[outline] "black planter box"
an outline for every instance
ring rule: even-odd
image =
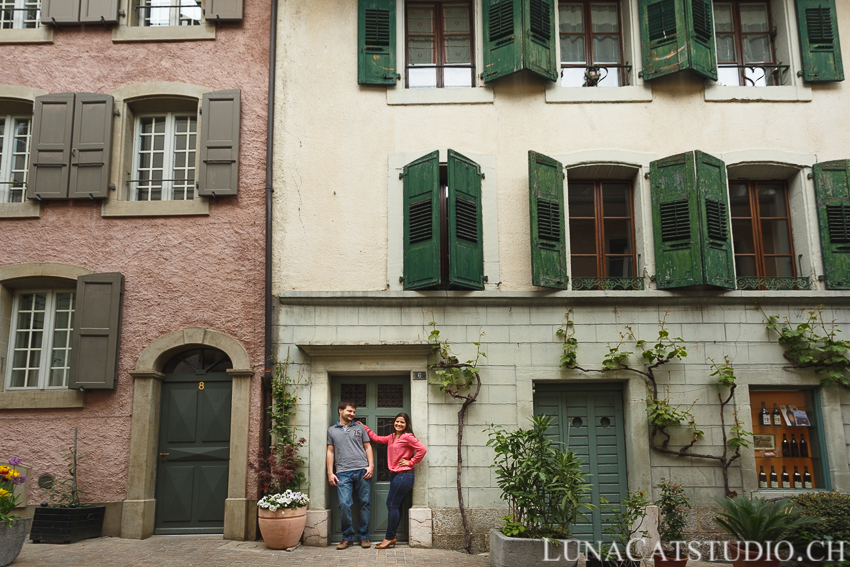
[[[30,536],[33,543],[70,543],[86,539],[100,537],[102,532],[105,510],[105,506],[89,506],[80,508],[58,507],[35,507]]]

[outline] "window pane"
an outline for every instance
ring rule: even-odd
[[[765,32],[769,31],[768,12],[766,4],[754,4],[749,3],[740,5],[741,30],[743,33],[760,32]]]
[[[620,74],[617,68],[607,68],[601,67],[601,77],[596,85],[599,87],[611,87],[620,86]]]
[[[606,260],[607,277],[630,277],[634,275],[632,264],[632,257],[608,257]]]
[[[469,36],[452,36],[445,39],[445,62],[448,64],[471,64],[471,42]]]
[[[757,272],[755,258],[754,256],[739,256],[735,255],[736,271],[736,275],[743,277],[753,277],[757,276]]]
[[[765,277],[793,277],[794,275],[792,261],[790,257],[766,257],[764,262],[765,264]]]
[[[581,220],[571,219],[569,224],[570,226],[570,248],[572,253],[577,254],[596,254],[596,228],[594,220]]]
[[[408,32],[417,34],[424,33],[435,33],[433,22],[434,18],[434,10],[430,7],[417,7],[413,8],[409,8],[407,12],[408,16]]]
[[[594,63],[611,63],[618,64],[620,60],[619,53],[619,36],[615,35],[598,35],[593,37],[593,59]]]
[[[17,369],[13,369],[11,375],[11,387],[23,387],[25,378],[26,371]]]
[[[409,41],[408,60],[408,65],[428,65],[435,64],[434,49],[434,39],[430,37],[411,37]]]
[[[594,192],[593,184],[579,183],[570,183],[568,187],[568,195],[569,217],[595,217]]]
[[[572,277],[597,277],[597,272],[596,257],[575,257],[574,255],[571,259],[571,273]]]
[[[586,63],[585,46],[585,40],[584,36],[570,35],[561,37],[561,59],[563,63]]]
[[[787,220],[773,220],[771,221],[761,221],[762,239],[762,243],[765,254],[791,254],[790,239]]]
[[[715,2],[713,6],[714,10],[715,24],[715,32],[730,32],[734,31],[732,8],[731,4],[725,3]]]
[[[729,188],[730,198],[730,208],[732,217],[751,217],[748,185],[739,183],[731,183]]]
[[[758,190],[759,208],[761,217],[787,217],[786,198],[786,188],[782,185],[759,185]]]
[[[472,72],[470,68],[453,68],[447,67],[443,69],[443,80],[444,86],[448,88],[463,87],[472,87]]]
[[[591,28],[593,33],[602,33],[619,32],[619,25],[617,4],[612,3],[595,3],[591,5]]]
[[[750,254],[755,253],[755,248],[754,244],[751,219],[739,219],[732,221],[732,227],[734,248],[735,254]]]
[[[733,35],[723,34],[718,34],[716,37],[717,59],[719,63],[737,63],[737,58],[734,37]]]
[[[718,84],[725,86],[740,86],[740,76],[738,68],[718,67]]]
[[[631,217],[631,211],[629,199],[630,193],[628,184],[605,183],[602,188],[603,212],[604,217]]]
[[[585,67],[578,68],[563,68],[561,72],[561,86],[568,87],[582,87],[585,82],[584,76],[585,72]]]
[[[444,30],[449,33],[454,33],[458,32],[462,33],[470,31],[470,16],[467,4],[446,4],[443,9],[444,19]]]
[[[632,250],[631,243],[631,221],[624,219],[606,219],[604,222],[605,238],[605,254],[631,254]]]
[[[580,4],[574,4],[560,3],[559,10],[560,32],[570,33],[584,32],[583,13],[583,6]]]
[[[411,68],[408,70],[409,84],[409,88],[436,88],[437,84],[437,71],[435,68],[425,69],[419,69]]]
[[[765,34],[751,35],[744,36],[743,41],[744,63],[763,63],[772,61],[769,35]]]

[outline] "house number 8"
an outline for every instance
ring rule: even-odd
[[[205,387],[204,382],[199,382],[198,390],[204,390]]]

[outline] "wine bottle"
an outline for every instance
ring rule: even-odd
[[[794,466],[793,481],[793,488],[798,489],[803,488],[802,479],[797,466]]]
[[[782,450],[782,456],[785,457],[790,457],[790,444],[787,438],[787,434],[783,433]]]
[[[782,424],[782,420],[780,411],[776,403],[774,403],[773,414],[773,425],[776,426],[781,426]]]
[[[789,489],[791,488],[790,483],[790,478],[785,466],[783,466],[782,469],[781,482],[782,480],[782,488],[785,489]]]
[[[763,465],[762,467],[761,465],[758,480],[759,478],[759,488],[764,489],[768,488],[768,483],[767,476],[764,470]]]
[[[803,487],[809,489],[813,488],[812,476],[808,470],[807,465],[804,468],[803,481]]]
[[[779,485],[777,473],[775,471],[774,466],[771,466],[770,481],[770,488],[776,489],[779,488]]]
[[[771,419],[770,415],[767,410],[764,401],[761,401],[761,419],[762,425],[769,426],[771,425]]]
[[[808,443],[806,441],[802,433],[801,434],[799,450],[800,452],[800,457],[805,457],[805,458],[809,457]]]
[[[798,457],[800,456],[798,444],[795,437],[795,434],[791,433],[792,436],[790,444],[790,457]]]

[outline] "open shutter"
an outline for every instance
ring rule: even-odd
[[[452,287],[479,290],[484,290],[483,255],[482,205],[481,190],[481,170],[479,164],[452,150],[448,150],[448,237],[449,259],[449,283]]]
[[[532,279],[532,285],[566,290],[568,282],[566,262],[564,194],[564,176],[562,163],[530,150],[529,155],[529,183]]]
[[[197,191],[198,196],[211,196],[216,197],[237,195],[238,186],[240,135],[241,90],[235,89],[203,94],[201,121],[200,158]]]
[[[555,4],[554,0],[523,0],[523,54],[524,68],[553,81],[557,80],[559,71],[556,59],[554,17]]]
[[[406,165],[403,171],[404,210],[403,214],[404,248],[403,286],[405,290],[421,289],[439,285],[441,281],[440,260],[440,187],[439,152],[435,151]]]
[[[80,15],[80,22],[88,24],[91,23],[114,24],[118,24],[118,0],[81,0]]]
[[[483,78],[486,83],[509,74],[519,71],[523,66],[522,16],[523,0],[483,0],[484,63]]]
[[[734,264],[733,250],[731,245],[728,194],[725,162],[702,152],[696,150],[694,157],[700,208],[700,234],[702,243],[703,283],[727,289],[735,289]]]
[[[358,19],[358,83],[362,85],[395,85],[397,81],[396,56],[396,0],[359,0]]]
[[[118,355],[123,293],[123,275],[119,273],[103,273],[81,276],[77,280],[76,307],[71,347],[69,385],[69,389],[114,389],[118,366]]]
[[[837,290],[850,290],[850,160],[842,160],[814,164],[813,173],[822,245],[826,288]]]
[[[42,0],[40,16],[41,23],[46,25],[67,24],[76,24],[80,23],[80,18],[81,0]]]
[[[243,0],[209,0],[205,19],[210,22],[221,21],[233,22],[243,20]]]
[[[828,82],[843,81],[844,77],[837,22],[835,0],[796,0],[799,31],[803,62],[803,77],[805,81],[814,82]]]
[[[110,170],[113,110],[113,97],[109,95],[78,93],[76,96],[73,129],[69,194],[69,198],[108,198]]]
[[[62,93],[36,97],[33,112],[33,124],[30,162],[27,183],[27,197],[31,199],[63,199],[68,197],[70,153],[72,141],[72,133],[75,95],[71,93]]]
[[[717,80],[716,60],[712,4],[710,0],[640,0],[639,7],[642,51],[643,67],[643,79],[649,80],[684,70],[690,69],[710,79]]]

